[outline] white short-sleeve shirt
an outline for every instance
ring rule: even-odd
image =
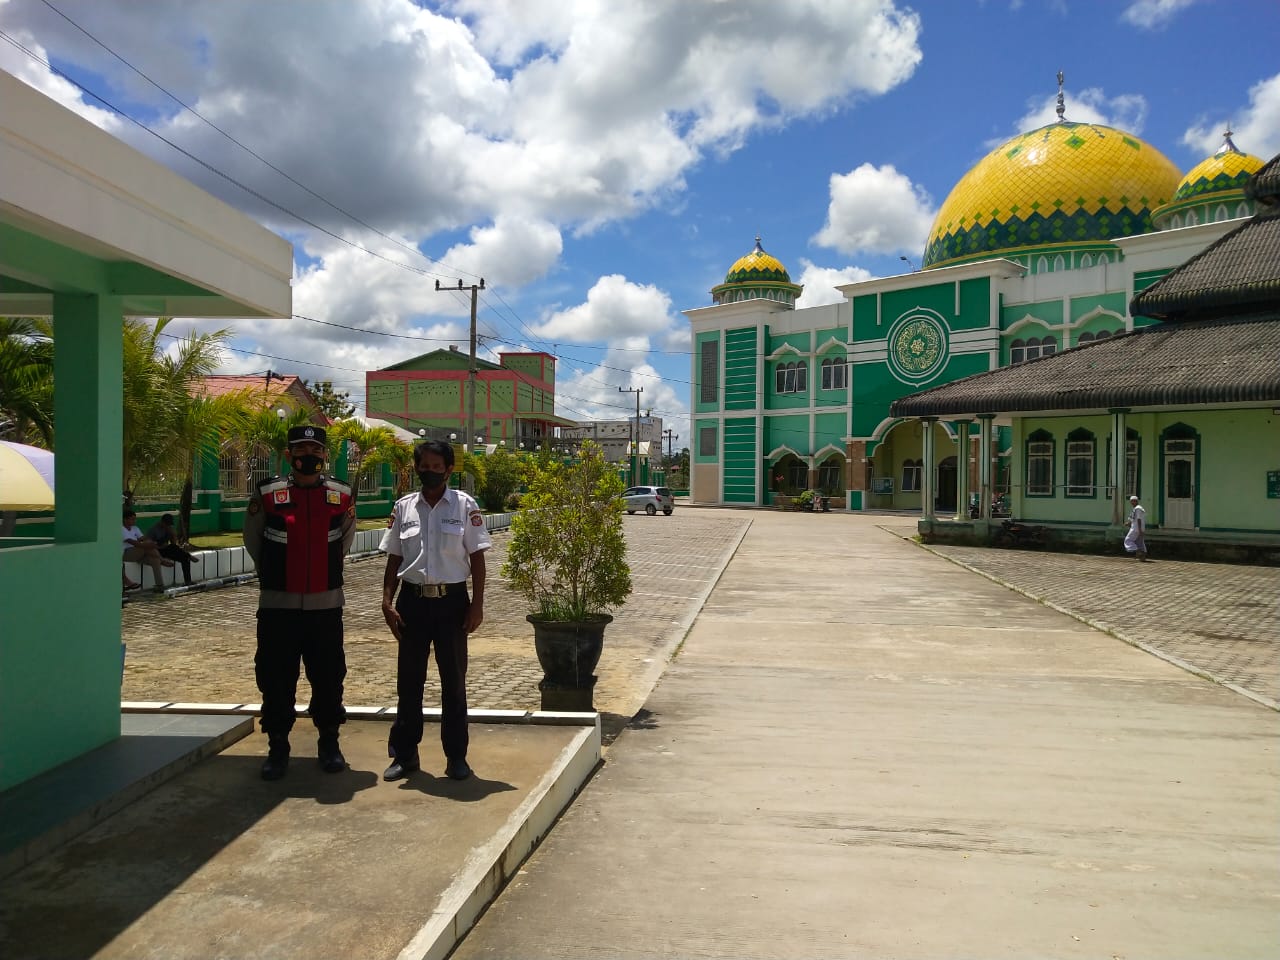
[[[419,492],[400,498],[394,505],[391,523],[378,546],[382,552],[402,558],[396,575],[406,582],[421,584],[457,583],[467,580],[470,574],[470,554],[489,549],[492,543],[477,502],[465,492],[448,488],[433,509]]]

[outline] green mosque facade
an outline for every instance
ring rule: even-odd
[[[1158,322],[1128,314],[1132,298],[1256,212],[1243,184],[1264,162],[1236,148],[1228,133],[1222,149],[1185,175],[1156,148],[1123,130],[1064,120],[1013,138],[987,155],[957,183],[935,216],[919,271],[841,286],[839,303],[796,309],[799,292],[782,262],[757,243],[712,291],[712,305],[684,311],[692,326],[691,500],[703,504],[767,505],[807,489],[819,490],[847,509],[897,509],[958,514],[979,491],[1021,498],[1027,425],[1001,415],[968,421],[897,419],[889,414],[895,400],[944,384],[1063,351]],[[1088,509],[1062,496],[1056,516],[1086,517]],[[924,431],[937,455],[923,476]],[[1056,515],[1054,505],[1039,504],[1046,518]],[[1097,452],[1099,475],[1109,453]]]

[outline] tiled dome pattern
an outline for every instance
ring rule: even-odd
[[[724,280],[725,284],[753,281],[762,281],[790,283],[789,273],[780,261],[762,249],[760,238],[756,237],[756,246],[751,252],[737,260],[731,267]]]
[[[792,306],[803,290],[802,286],[791,283],[789,274],[781,262],[763,250],[759,236],[757,236],[754,249],[734,263],[727,274],[724,282],[711,289],[713,302],[718,304],[757,299],[769,299]]]
[[[1223,150],[1198,164],[1182,179],[1172,199],[1173,203],[1201,198],[1208,194],[1223,191],[1238,191],[1242,196],[1244,186],[1248,179],[1263,166],[1264,161],[1258,157],[1235,150]]]
[[[1114,237],[1151,231],[1153,209],[1168,202],[1182,177],[1178,168],[1154,147],[1122,131],[1098,124],[1060,122],[1014,137],[983,158],[955,186],[940,209],[928,238],[922,266],[933,267],[1017,249],[1108,242]]]

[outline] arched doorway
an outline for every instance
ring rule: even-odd
[[[957,459],[954,455],[940,461],[937,467],[936,475],[937,479],[937,490],[935,498],[935,508],[940,511],[954,511],[957,506]]]

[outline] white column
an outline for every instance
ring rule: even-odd
[[[992,454],[992,434],[994,415],[985,414],[978,417],[979,429],[979,502],[981,520],[991,521],[991,504],[993,497]]]
[[[936,519],[934,500],[936,486],[934,477],[935,465],[934,438],[934,428],[937,418],[928,417],[920,419],[923,431],[922,440],[922,457],[921,480],[922,518],[931,522]]]
[[[1127,408],[1117,408],[1109,411],[1111,415],[1112,451],[1110,475],[1108,479],[1112,487],[1112,511],[1111,522],[1113,526],[1123,525],[1126,514],[1127,498],[1133,491],[1125,490],[1127,455]]]
[[[970,439],[970,431],[972,420],[956,420],[959,454],[957,468],[957,519],[968,519],[969,483],[970,469],[972,458]]]

